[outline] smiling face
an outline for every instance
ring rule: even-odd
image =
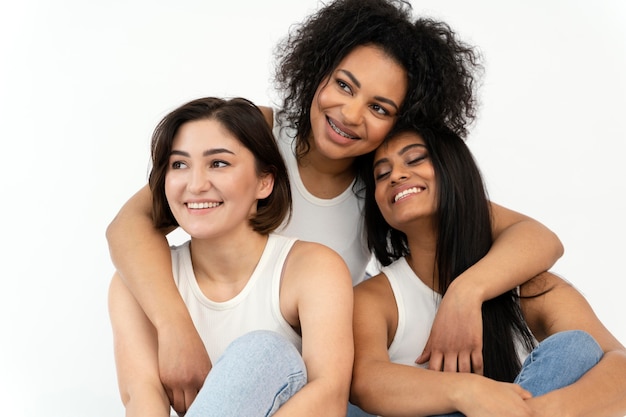
[[[248,220],[256,211],[257,201],[266,197],[272,192],[273,180],[271,175],[259,176],[256,171],[256,165],[254,155],[218,121],[211,119],[202,119],[184,123],[178,130],[174,139],[165,178],[165,194],[172,213],[179,224],[191,237],[200,239],[231,235],[239,230],[252,230]]]
[[[437,192],[435,174],[424,140],[416,133],[410,131],[396,135],[377,149],[374,160],[375,198],[382,215],[389,224],[396,229],[406,233],[409,225],[418,222],[426,222],[429,226],[437,209]]]
[[[407,75],[404,68],[378,48],[373,46],[359,46],[347,55],[333,71],[329,77],[322,81],[315,94],[311,109],[311,124],[314,148],[329,159],[353,158],[371,152],[381,144],[385,136],[393,126],[407,89]]]

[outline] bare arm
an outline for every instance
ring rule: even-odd
[[[158,372],[157,346],[156,331],[136,301],[118,275],[114,275],[109,291],[109,310],[113,331],[115,352],[119,389],[126,412],[127,417],[159,416],[168,417],[170,409],[169,400],[161,383]]]
[[[355,287],[354,329],[355,345],[355,360],[351,392],[351,400],[369,413],[388,416],[428,416],[461,411],[467,416],[529,416],[530,408],[523,401],[531,396],[517,385],[497,382],[478,375],[466,373],[444,373],[391,362],[387,350],[393,339],[397,326],[397,310],[395,299],[387,280],[382,274],[364,282]]]
[[[492,203],[492,208],[494,244],[488,253],[479,261],[454,280],[443,299],[434,322],[430,337],[422,355],[418,359],[419,364],[430,360],[429,369],[438,370],[483,373],[482,352],[482,320],[481,309],[482,303],[522,284],[532,277],[551,268],[563,253],[562,244],[555,234],[539,222],[521,214]]]
[[[211,367],[210,361],[203,344],[192,322],[187,309],[174,283],[169,246],[163,232],[154,228],[151,217],[151,192],[146,185],[126,203],[107,229],[107,237],[112,260],[121,278],[157,330],[160,377],[177,412],[186,411],[186,405],[190,404],[203,382]]]
[[[322,245],[306,242],[298,242],[292,250],[286,263],[284,280],[281,289],[281,308],[289,321],[297,320],[302,330],[302,355],[307,371],[308,378],[307,384],[278,410],[275,416],[330,416],[345,417],[347,405],[353,359],[352,314],[352,283],[349,271],[341,257]]]
[[[626,415],[626,349],[605,327],[599,320],[586,300],[576,289],[561,279],[549,273],[545,273],[522,286],[522,296],[536,294],[546,288],[553,288],[540,297],[522,299],[522,305],[525,317],[531,329],[539,340],[561,331],[572,330],[583,330],[592,335],[604,351],[604,355],[599,363],[574,384],[528,401],[535,410],[538,416],[589,416],[602,417]]]

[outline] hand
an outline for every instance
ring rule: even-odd
[[[471,372],[481,375],[483,374],[482,339],[482,303],[478,301],[473,301],[469,298],[455,292],[451,286],[443,298],[436,314],[428,340],[422,353],[415,361],[419,364],[429,363],[429,369],[433,370],[451,372]]]
[[[569,404],[563,404],[563,402],[559,400],[558,396],[555,396],[556,391],[532,398],[526,400],[526,403],[533,412],[533,417],[557,417],[567,415],[572,411],[567,409]]]
[[[203,384],[212,366],[211,362],[203,343],[195,328],[187,326],[175,326],[158,332],[158,348],[159,368],[161,381],[169,398],[170,404],[179,415],[183,415],[192,403]]]
[[[482,378],[477,382],[466,385],[464,392],[458,407],[460,412],[469,417],[536,417],[532,409],[528,404],[526,400],[530,400],[533,396],[517,384],[500,382],[486,378]]]

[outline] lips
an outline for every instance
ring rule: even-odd
[[[393,203],[395,203],[409,196],[409,195],[421,193],[426,188],[420,187],[412,187],[407,189],[406,189],[396,194],[393,198]]]
[[[331,118],[327,117],[327,120],[332,130],[341,136],[350,139],[355,140],[359,139],[358,135],[342,126],[340,129],[339,124],[339,123],[332,120]]]

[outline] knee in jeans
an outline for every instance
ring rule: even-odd
[[[580,330],[571,330],[557,333],[544,340],[541,344],[554,344],[558,346],[559,352],[562,357],[576,358],[579,360],[587,360],[594,364],[598,362],[603,356],[603,350],[591,335],[584,331]]]
[[[231,343],[227,349],[230,354],[238,352],[246,357],[250,358],[251,354],[267,358],[285,351],[293,349],[297,353],[294,346],[283,336],[273,331],[265,330],[255,330],[239,337]]]

